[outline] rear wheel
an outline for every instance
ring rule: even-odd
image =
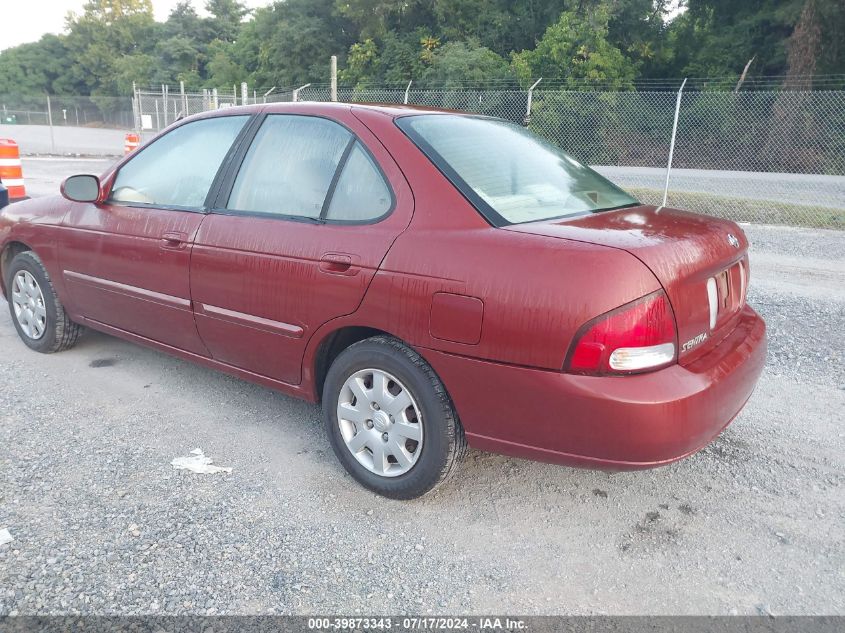
[[[46,269],[38,256],[30,250],[16,255],[10,264],[6,284],[10,311],[14,325],[22,341],[33,350],[44,353],[51,353],[70,348],[75,344],[82,329],[79,325],[70,320],[56,294]]]
[[[394,338],[379,336],[353,344],[339,355],[329,370],[323,390],[323,412],[327,433],[335,453],[348,472],[362,485],[384,496],[399,499],[416,498],[432,490],[448,477],[465,451],[464,433],[443,385],[430,366],[414,351]]]

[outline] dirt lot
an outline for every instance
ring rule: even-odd
[[[449,484],[418,502],[391,502],[360,489],[341,469],[323,436],[316,406],[93,332],[71,351],[48,357],[30,352],[18,339],[5,308],[0,316],[0,524],[15,540],[0,547],[0,613],[429,613],[481,612],[596,614],[845,614],[845,345],[845,233],[749,226],[753,247],[750,301],[766,317],[770,335],[769,362],[757,390],[743,413],[711,446],[683,462],[653,471],[611,474],[565,468],[472,452]],[[231,474],[197,475],[172,469],[169,462],[199,446],[220,465],[233,467]]]

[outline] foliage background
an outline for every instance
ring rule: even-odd
[[[328,79],[328,58],[338,54],[341,84],[352,87],[399,86],[412,79],[418,87],[525,86],[542,75],[546,86],[627,89],[663,78],[686,76],[737,79],[751,58],[749,76],[775,76],[788,87],[790,78],[816,76],[810,87],[825,87],[831,76],[845,74],[845,4],[840,0],[685,0],[284,0],[249,13],[238,0],[206,0],[202,17],[188,0],[178,5],[164,23],[154,21],[151,0],[89,0],[81,15],[68,15],[64,35],[45,35],[39,40],[0,52],[0,93],[37,94],[114,95],[130,93],[133,80],[140,85],[173,84],[184,81],[188,89],[229,86],[245,81],[255,88],[288,87]]]

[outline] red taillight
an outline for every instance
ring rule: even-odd
[[[671,364],[676,358],[676,329],[674,315],[664,290],[660,290],[607,313],[585,324],[578,333],[568,353],[564,369],[569,372],[599,375],[606,374],[624,374],[651,370]]]

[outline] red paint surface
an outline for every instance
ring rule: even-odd
[[[734,223],[684,212],[643,206],[570,219],[493,229],[394,124],[394,118],[414,109],[333,104],[268,105],[265,111],[318,115],[342,122],[369,148],[388,179],[397,201],[393,213],[378,223],[366,225],[322,225],[271,218],[75,203],[56,197],[17,203],[0,213],[0,247],[21,243],[40,255],[70,316],[84,324],[314,401],[318,393],[316,365],[322,344],[343,327],[367,327],[393,334],[418,350],[442,377],[473,446],[539,459],[603,467],[628,468],[653,466],[677,459],[704,446],[736,415],[754,388],[765,358],[765,325],[737,294],[724,296],[726,315],[701,344],[680,353],[679,364],[633,376],[591,377],[562,372],[565,356],[579,328],[599,315],[664,288],[677,321],[679,346],[710,328],[705,280],[727,269],[733,287],[739,286],[739,263],[747,268],[747,240]],[[104,200],[120,163],[102,178]],[[236,110],[259,115],[265,107],[253,106]],[[739,249],[727,243],[728,232],[740,239]]]
[[[484,304],[479,298],[449,293],[438,292],[433,295],[432,300],[430,322],[430,333],[432,337],[442,340],[473,345],[477,344],[481,337]]]

